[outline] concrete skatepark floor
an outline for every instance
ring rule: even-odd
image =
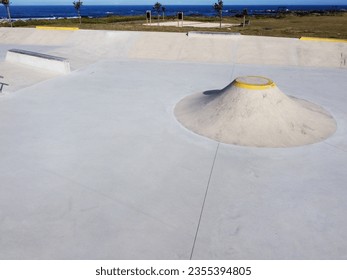
[[[345,218],[347,211],[347,126],[346,67],[338,67],[293,65],[275,60],[266,64],[258,62],[264,58],[254,59],[254,64],[229,61],[211,61],[204,54],[203,59],[192,61],[172,57],[153,58],[153,52],[136,56],[133,50],[138,50],[137,40],[147,40],[146,34],[134,33],[130,39],[132,50],[116,55],[106,53],[85,57],[70,45],[71,40],[50,48],[37,44],[33,49],[45,48],[47,53],[68,57],[72,62],[73,72],[68,75],[43,74],[38,70],[17,88],[14,68],[25,73],[24,67],[1,62],[0,75],[12,78],[10,86],[0,98],[0,259],[305,259],[347,259],[347,225]],[[259,75],[271,78],[286,94],[310,101],[325,108],[337,121],[337,132],[321,143],[292,148],[256,148],[222,144],[188,131],[176,119],[173,110],[178,101],[190,94],[222,88],[236,77],[247,75]],[[2,59],[8,45],[29,49],[31,44],[21,44],[11,39],[0,47]],[[15,30],[12,32],[29,32],[33,31]],[[227,54],[234,59],[238,54]]]

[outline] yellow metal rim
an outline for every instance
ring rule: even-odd
[[[300,40],[309,41],[313,41],[330,42],[334,42],[347,43],[347,40],[341,39],[326,38],[310,37],[301,37]]]
[[[248,76],[250,77],[259,78],[267,80],[267,82],[263,84],[255,84],[244,82],[238,81],[238,79],[235,79],[233,85],[234,83],[234,86],[241,88],[253,90],[262,90],[270,88],[275,87],[275,83],[271,80],[267,78],[259,76]]]
[[[36,29],[52,30],[61,30],[72,31],[79,30],[79,28],[77,27],[59,27],[43,26],[36,26]]]

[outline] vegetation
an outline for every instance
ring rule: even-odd
[[[7,12],[8,18],[9,23],[11,27],[13,26],[12,23],[10,11],[10,1],[8,0],[1,0],[1,5],[2,3],[5,7]]]
[[[237,17],[224,15],[223,20],[224,23],[234,24],[235,26],[227,28],[222,28],[223,31],[230,32],[239,32],[244,35],[253,35],[300,38],[302,36],[332,38],[347,39],[347,13],[339,13],[326,15],[312,14],[302,15],[288,14],[279,16],[247,16],[253,23],[250,25],[246,25],[243,29],[243,16]],[[142,25],[147,22],[145,14],[142,16],[111,16],[100,18],[92,18],[84,17],[81,25],[77,19],[36,20],[18,21],[13,22],[13,27],[34,27],[38,25],[76,27],[83,29],[112,30],[143,31],[179,32],[198,31],[220,31],[220,28],[198,28],[170,26],[148,26]],[[189,21],[217,22],[221,19],[217,17],[190,17],[188,16],[184,18]],[[166,21],[170,21],[174,22],[175,17],[171,17],[166,17]],[[11,26],[6,22],[2,22],[0,26]]]
[[[223,6],[223,2],[222,0],[218,0],[218,2],[214,4],[214,6],[213,7],[217,14],[220,19],[220,28],[222,28],[222,16]]]
[[[73,4],[75,9],[76,9],[78,16],[80,24],[82,23],[81,21],[81,17],[80,10],[83,4],[83,2],[79,0],[80,1],[74,1]]]
[[[246,16],[248,16],[248,10],[247,9],[243,9],[243,13],[242,11],[243,17],[243,27],[245,27],[246,23]]]
[[[159,27],[159,19],[160,15],[159,14],[162,8],[162,4],[158,2],[156,2],[153,7],[153,10],[155,10],[157,14],[158,25]]]
[[[166,7],[162,6],[161,10],[162,9],[163,16],[163,20],[165,20],[165,15]]]

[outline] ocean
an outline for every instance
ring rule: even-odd
[[[67,18],[76,17],[76,12],[73,5],[62,5],[56,6],[52,5],[40,6],[23,6],[11,5],[11,15],[14,20],[44,18],[46,19],[51,18]],[[262,6],[258,5],[224,5],[224,15],[233,15],[247,7],[249,14],[270,14],[275,12],[279,9],[287,9],[291,11],[305,11],[340,10],[347,10],[347,5],[334,6],[332,5],[321,5],[299,6],[289,5],[287,6],[271,5]],[[129,6],[123,5],[83,5],[81,9],[81,15],[85,17],[102,17],[110,15],[120,15],[124,16],[135,15],[144,15],[147,10],[151,10],[153,6],[147,5],[133,5]],[[191,15],[214,16],[215,12],[212,5],[170,5],[166,7],[166,15],[171,16],[176,15],[177,12],[182,11],[186,15]],[[6,18],[7,16],[5,8],[0,4],[0,18]]]

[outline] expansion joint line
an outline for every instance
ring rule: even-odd
[[[193,255],[197,238],[199,230],[202,217],[206,200],[210,184],[213,172],[216,159],[220,144],[218,141],[218,143],[212,165],[207,185],[203,202],[201,210],[197,227],[193,244],[190,257],[190,260],[192,260]]]

